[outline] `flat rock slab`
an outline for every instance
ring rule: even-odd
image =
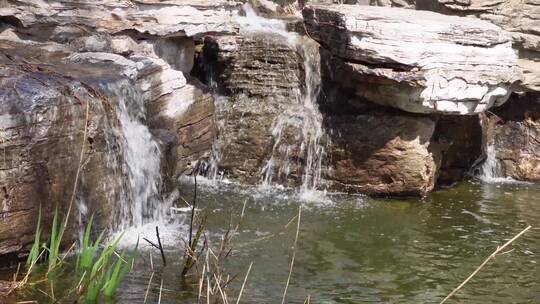
[[[240,7],[240,2],[221,0],[214,1],[202,0],[175,0],[165,1],[151,0],[129,1],[104,0],[54,1],[28,0],[21,1],[8,1],[0,7],[0,17],[7,16],[16,18],[23,26],[27,27],[41,24],[49,28],[53,25],[59,26],[76,24],[80,26],[91,27],[110,34],[119,33],[123,31],[135,31],[146,34],[161,36],[195,36],[210,32],[230,33],[237,31],[237,25],[231,22]]]
[[[426,11],[415,11],[395,8],[345,5],[305,6],[303,13],[308,34],[316,40],[334,56],[349,64],[357,65],[352,69],[370,88],[365,94],[366,84],[357,89],[357,94],[372,102],[416,113],[472,114],[481,112],[505,102],[516,84],[521,81],[522,73],[519,67],[517,54],[512,48],[512,39],[509,34],[495,25],[478,19],[443,15]],[[388,94],[386,88],[406,84],[396,94]],[[385,94],[377,94],[377,90],[381,85],[385,85],[385,90],[378,90]]]

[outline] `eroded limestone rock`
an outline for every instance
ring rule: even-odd
[[[236,30],[236,26],[228,21],[237,8],[239,3],[196,1],[134,1],[130,2],[108,1],[4,1],[0,11],[0,66],[2,70],[0,96],[0,113],[6,126],[0,127],[3,149],[7,165],[0,175],[0,190],[4,192],[0,225],[0,255],[17,254],[27,249],[33,232],[40,202],[44,210],[44,226],[51,218],[55,204],[59,204],[59,212],[64,212],[73,190],[73,180],[78,162],[78,155],[84,122],[84,105],[86,100],[91,100],[87,144],[90,150],[85,154],[83,171],[77,193],[77,201],[84,201],[91,210],[102,214],[96,226],[104,227],[115,216],[124,211],[114,207],[127,190],[121,168],[122,154],[115,150],[122,147],[113,140],[119,136],[117,114],[120,99],[139,114],[138,119],[144,121],[144,107],[152,116],[147,120],[154,138],[161,151],[161,177],[165,182],[175,174],[189,171],[192,161],[208,156],[213,138],[213,99],[199,83],[186,79],[185,73],[191,72],[195,47],[193,38],[209,32],[227,32]],[[73,212],[71,223],[74,227],[78,224]],[[97,108],[103,100],[107,101],[101,108]]]
[[[471,114],[478,113],[505,102],[515,86],[521,79],[521,71],[518,66],[517,55],[512,48],[511,36],[497,26],[477,19],[443,15],[431,12],[400,9],[349,5],[305,6],[303,13],[309,35],[318,41],[336,57],[344,61],[348,75],[356,79],[354,83],[357,95],[375,103],[417,113]]]
[[[116,34],[125,31],[135,31],[139,33],[157,36],[183,36],[192,37],[211,32],[236,32],[236,26],[231,20],[240,6],[240,2],[222,0],[218,1],[200,0],[171,0],[167,1],[151,0],[121,1],[110,0],[72,1],[41,1],[35,0],[15,1],[9,0],[0,9],[0,17],[15,18],[16,22],[27,28],[32,27],[33,33],[39,33],[39,37],[44,37],[48,34],[57,37],[69,37],[70,32],[76,32],[87,28],[110,34]],[[54,30],[52,26],[61,27]]]

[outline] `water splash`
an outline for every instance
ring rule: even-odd
[[[281,20],[277,19],[270,19],[258,16],[250,4],[247,3],[243,5],[243,10],[246,16],[238,16],[234,19],[240,26],[240,32],[244,33],[247,32],[266,32],[279,34],[287,38],[291,37],[293,41],[295,38],[295,34],[287,31],[286,23]]]
[[[151,221],[163,222],[170,206],[163,201],[160,196],[160,190],[162,182],[160,169],[161,153],[158,144],[144,123],[146,114],[144,102],[141,95],[127,80],[102,84],[104,91],[109,93],[115,102],[117,118],[120,125],[118,132],[120,139],[119,143],[122,159],[119,169],[123,177],[124,189],[113,219],[115,228],[123,230],[133,226],[140,227]]]
[[[525,183],[516,180],[510,177],[504,176],[504,174],[499,161],[497,158],[497,152],[495,146],[492,144],[488,144],[486,148],[486,159],[482,165],[481,169],[481,173],[479,177],[483,182],[490,183]]]
[[[480,179],[487,181],[492,180],[496,178],[500,178],[500,172],[499,163],[496,157],[496,152],[495,148],[493,144],[489,144],[486,148],[486,159],[483,164],[481,168],[481,174]]]

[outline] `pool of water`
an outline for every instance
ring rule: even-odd
[[[330,195],[330,201],[315,203],[301,203],[294,194],[286,191],[256,191],[252,189],[224,185],[199,187],[199,207],[208,217],[208,237],[214,248],[231,223],[235,226],[245,201],[245,215],[231,243],[232,250],[223,267],[228,274],[238,275],[229,288],[229,302],[234,303],[249,264],[253,264],[242,298],[242,303],[280,303],[287,280],[296,230],[296,222],[289,223],[296,215],[301,204],[302,212],[295,262],[285,303],[304,303],[308,295],[313,303],[437,303],[472,272],[492,252],[527,226],[532,225],[531,229],[508,248],[513,250],[491,261],[447,303],[540,303],[540,186],[525,184],[485,184],[477,182],[465,182],[454,187],[437,191],[424,199],[374,199],[361,196]],[[148,286],[148,303],[157,303],[161,288],[161,303],[197,303],[198,288],[195,279],[181,280],[180,235],[186,235],[187,228],[182,224],[164,240],[168,265],[162,267],[159,252],[144,245],[134,270],[125,280],[114,303],[142,303]],[[26,300],[38,300],[41,304],[53,301],[35,288],[30,289],[8,299],[8,303]],[[55,285],[57,295],[62,293],[76,278],[67,274],[59,277]],[[186,197],[191,197],[190,185],[181,185]],[[152,255],[153,270],[149,264]],[[51,288],[44,284],[43,289]]]

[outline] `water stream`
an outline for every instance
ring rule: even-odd
[[[321,142],[325,134],[322,123],[323,119],[318,107],[317,101],[320,90],[320,57],[317,44],[307,38],[286,30],[286,23],[280,20],[264,18],[256,15],[250,5],[244,5],[245,15],[236,19],[241,26],[241,33],[258,34],[262,36],[270,34],[280,37],[296,51],[301,62],[300,73],[303,79],[303,84],[301,88],[292,90],[287,98],[279,97],[284,109],[275,118],[269,132],[273,138],[273,144],[271,152],[260,169],[260,186],[264,188],[270,188],[283,185],[284,181],[287,181],[292,171],[296,170],[300,172],[301,185],[299,189],[299,197],[307,201],[321,199],[324,195],[322,179],[322,167],[324,163],[325,153],[324,146]],[[221,152],[219,147],[223,145],[218,141],[214,147],[214,156],[211,167],[214,179],[221,176],[217,169]],[[225,104],[218,105],[218,109],[226,108]]]
[[[168,230],[172,224],[172,229],[178,229],[177,224],[173,222],[169,214],[173,199],[163,197],[161,172],[161,151],[158,143],[154,138],[145,122],[146,116],[146,109],[142,96],[128,80],[103,84],[101,89],[109,94],[116,109],[116,113],[120,128],[116,131],[121,157],[121,162],[113,159],[109,166],[117,167],[119,181],[123,183],[122,192],[113,210],[111,225],[111,230],[118,232],[110,236],[112,240],[122,233],[122,246],[128,247],[135,244],[140,237],[155,235],[155,226],[161,226],[163,230]],[[112,149],[111,154],[117,153]]]
[[[495,148],[493,144],[488,144],[486,148],[486,158],[481,168],[481,173],[480,178],[486,182],[498,180],[496,179],[501,178],[499,165],[498,161],[496,157],[496,152]]]

